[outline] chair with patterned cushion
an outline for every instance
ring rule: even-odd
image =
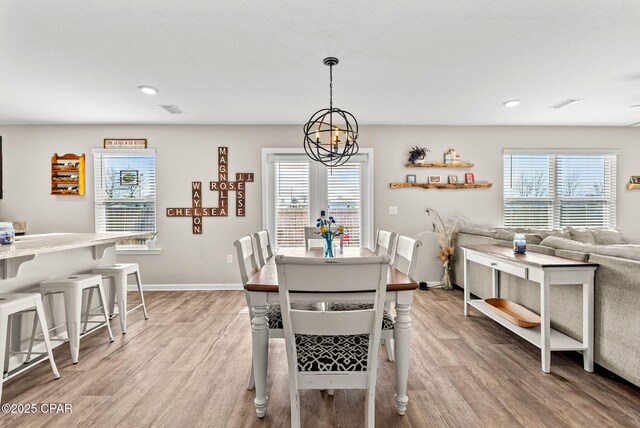
[[[382,321],[387,282],[387,274],[390,259],[388,255],[362,258],[308,258],[277,255],[275,261],[277,266],[280,302],[283,317],[288,366],[292,427],[300,427],[300,410],[299,389],[366,389],[365,412],[366,427],[375,427],[375,390]],[[292,303],[327,301],[359,301],[373,306],[363,310],[330,311],[311,311],[292,308]]]
[[[379,229],[376,232],[376,237],[374,251],[377,255],[388,255],[391,257],[393,256],[395,248],[395,244],[398,236],[395,232],[391,232]]]
[[[258,266],[261,268],[263,266],[273,257],[273,252],[272,248],[269,234],[267,230],[263,230],[255,233],[252,236],[256,247],[255,250],[257,257]]]

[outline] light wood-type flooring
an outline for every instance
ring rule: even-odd
[[[254,393],[245,389],[251,354],[250,330],[243,292],[223,292],[146,292],[150,319],[144,322],[140,310],[131,314],[128,334],[121,336],[117,319],[112,322],[116,341],[110,344],[103,329],[82,340],[79,365],[72,365],[67,344],[54,350],[62,378],[54,381],[45,362],[8,382],[4,386],[3,403],[72,403],[73,414],[0,414],[1,427],[224,427],[289,427],[289,406],[286,358],[283,340],[271,340],[268,385],[270,401],[264,420],[256,419],[253,404]],[[495,427],[640,426],[640,389],[612,377],[599,368],[592,375],[584,371],[578,353],[552,353],[552,374],[540,372],[539,350],[473,310],[470,318],[462,317],[462,291],[416,291],[412,314],[413,324],[409,394],[410,400],[405,417],[397,416],[394,407],[394,370],[381,348],[376,401],[376,422],[379,427]],[[301,391],[302,424],[307,427],[363,427],[364,413],[364,391],[338,389],[333,397],[319,391]]]

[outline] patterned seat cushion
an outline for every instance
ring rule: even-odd
[[[270,305],[267,310],[266,314],[268,322],[268,329],[283,329],[283,320],[280,305]],[[312,303],[310,304],[297,303],[292,305],[292,309],[318,310],[322,310],[321,304]]]
[[[296,335],[296,349],[298,360],[298,370],[302,372],[314,372],[335,371],[339,372],[350,371],[365,371],[367,367],[368,346],[369,342],[369,335],[366,334],[362,335],[344,335],[330,336],[308,335]]]
[[[372,309],[374,304],[368,303],[358,303],[336,302],[327,303],[327,311],[351,311],[355,310]],[[385,330],[390,330],[394,329],[394,322],[392,317],[390,313],[385,309],[383,314],[382,329]]]

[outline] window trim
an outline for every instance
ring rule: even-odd
[[[374,202],[374,149],[370,148],[360,148],[356,156],[365,157],[364,166],[362,170],[362,205],[363,209],[362,230],[362,246],[370,249],[374,239],[374,211],[375,207]],[[307,156],[303,148],[262,148],[262,229],[269,229],[270,213],[273,212],[273,202],[270,197],[273,186],[273,179],[269,173],[269,162],[272,160],[284,160],[302,155]],[[315,177],[311,177],[311,182],[315,182],[317,186],[321,185],[320,180]],[[311,193],[318,193],[320,189],[311,189]],[[311,173],[312,175],[314,170],[312,167]],[[314,162],[310,158],[309,161]]]

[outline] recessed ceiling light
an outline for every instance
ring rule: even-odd
[[[514,100],[510,100],[503,102],[503,106],[510,108],[512,108],[518,106],[521,102],[521,100],[519,99],[512,99]]]
[[[141,85],[137,87],[139,88],[139,90],[145,94],[150,95],[155,95],[160,91],[154,87],[146,85]]]

